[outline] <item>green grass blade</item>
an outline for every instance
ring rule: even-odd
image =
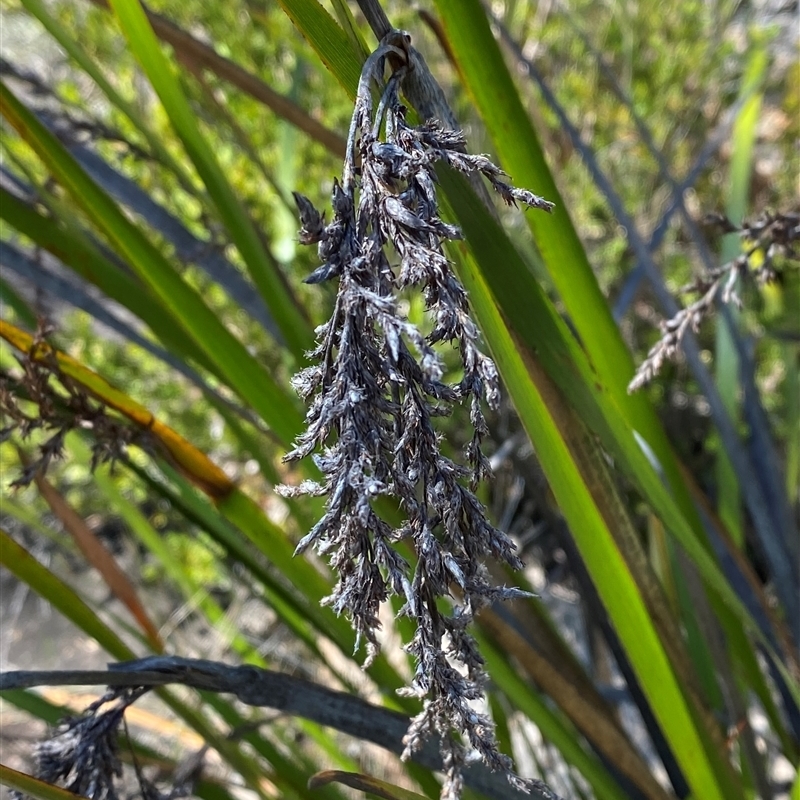
[[[60,532],[50,528],[43,522],[41,514],[37,508],[17,502],[13,497],[5,496],[2,501],[3,513],[15,518],[37,535],[50,540],[71,553],[77,553],[77,549],[66,540]]]
[[[650,704],[696,796],[731,800],[740,795],[707,742],[707,734],[698,728],[695,713],[687,699],[649,613],[637,579],[619,548],[611,529],[616,517],[613,498],[604,494],[599,453],[592,455],[591,441],[535,357],[506,327],[499,310],[475,265],[465,258],[466,282],[474,308],[524,426],[530,437],[594,582],[624,645]]]
[[[184,95],[171,64],[164,54],[144,10],[138,0],[111,0],[111,4],[133,53],[148,77],[196,169],[203,180],[222,220],[246,264],[252,280],[261,293],[280,329],[290,350],[298,361],[303,361],[305,352],[313,342],[310,325],[255,228],[221,169],[212,150],[202,136],[193,113]]]
[[[159,138],[146,123],[134,104],[127,101],[114,87],[78,42],[55,17],[50,14],[42,0],[21,0],[22,4],[43,26],[73,60],[96,84],[112,104],[125,114],[146,140],[154,155],[175,174],[182,186],[193,194],[196,194],[195,182],[179,161],[175,159]]]
[[[53,785],[20,772],[4,765],[0,764],[0,784],[38,800],[79,800],[82,796]]]
[[[47,700],[35,691],[16,689],[2,692],[2,701],[11,703],[16,707],[54,726],[68,714],[69,710],[64,706],[57,705]]]
[[[347,35],[354,50],[360,53],[361,58],[364,60],[369,56],[370,51],[364,38],[355,21],[354,17],[346,0],[331,0],[334,11],[339,24]]]
[[[749,193],[757,125],[759,121],[763,95],[759,89],[765,78],[769,62],[766,48],[758,45],[750,58],[740,92],[740,99],[743,103],[735,121],[732,136],[732,146],[726,214],[734,224],[739,225],[746,215]],[[722,319],[716,329],[715,356],[714,360],[717,385],[727,411],[733,420],[740,418],[739,387],[739,361],[732,333]],[[719,515],[739,548],[744,548],[743,516],[739,483],[736,472],[723,448],[719,449],[715,464]],[[740,254],[740,241],[738,235],[732,234],[724,238],[719,262],[725,264],[735,259]],[[739,314],[732,307],[728,319],[734,324],[738,324]]]
[[[791,503],[797,507],[800,503],[800,347],[795,344],[786,343],[782,345],[783,362],[786,366],[786,375],[784,379],[783,393],[787,410],[786,481],[787,494]]]
[[[155,335],[173,352],[194,360],[204,367],[213,370],[212,364],[164,305],[140,283],[104,256],[96,246],[59,215],[60,223],[39,213],[31,206],[0,187],[0,216],[18,231],[49,252],[87,281],[98,287],[105,295],[127,308],[149,326]]]
[[[7,281],[0,275],[0,306],[5,314],[4,305],[12,309],[21,322],[31,330],[35,329],[37,324],[37,320],[36,316],[27,303]],[[2,208],[2,198],[0,198],[0,208]]]
[[[363,61],[360,51],[356,49],[347,34],[342,28],[317,0],[278,0],[281,6],[289,17],[316,52],[326,67],[332,72],[351,98],[355,97]]]
[[[286,445],[300,428],[301,418],[296,406],[265,369],[227,329],[196,292],[184,282],[161,253],[153,247],[140,230],[130,223],[112,200],[82,171],[60,143],[17,99],[4,84],[0,84],[0,111],[26,140],[72,197],[126,258],[149,288],[178,319],[226,381],[256,411]]]

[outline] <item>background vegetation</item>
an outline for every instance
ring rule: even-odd
[[[490,421],[495,481],[481,490],[495,523],[515,536],[528,569],[496,578],[540,593],[482,613],[476,631],[492,678],[488,703],[502,743],[525,774],[542,776],[563,797],[798,797],[800,590],[800,289],[796,256],[775,263],[779,279],[765,286],[742,282],[743,310],[724,309],[685,339],[686,354],[637,394],[626,391],[635,369],[660,335],[656,322],[674,314],[676,289],[736,257],[740,241],[700,222],[713,211],[737,223],[769,209],[797,213],[800,98],[796,8],[732,2],[602,4],[585,0],[539,3],[438,0],[428,4],[384,3],[391,25],[406,29],[443,88],[473,152],[492,152],[514,181],[558,204],[554,216],[499,209],[503,227],[463,182],[443,171],[440,190],[467,241],[450,252],[507,389],[504,406]],[[280,462],[302,425],[303,409],[288,383],[330,309],[335,287],[301,284],[318,265],[314,250],[297,246],[294,189],[324,208],[341,163],[360,65],[377,40],[355,4],[306,0],[158,3],[148,21],[135,0],[100,3],[3,0],[2,168],[0,174],[3,409],[2,477],[3,667],[57,668],[65,653],[51,652],[48,663],[26,663],[24,646],[42,627],[37,593],[84,633],[66,627],[75,641],[94,642],[100,661],[161,652],[259,664],[343,690],[412,715],[419,709],[395,693],[413,669],[399,644],[408,634],[385,609],[385,654],[363,673],[348,623],[318,605],[333,580],[323,561],[291,552],[322,511],[318,500],[280,500],[273,486],[306,476]],[[130,723],[137,763],[165,784],[203,739],[213,746],[195,793],[202,797],[345,797],[351,789],[305,786],[323,768],[363,773],[435,797],[431,774],[319,725],[189,690],[174,691]],[[4,719],[16,708],[52,724],[66,709],[64,694],[4,692]],[[50,318],[59,360],[27,358],[41,314]],[[443,434],[456,455],[467,441],[467,413],[443,421]],[[91,469],[97,443],[126,457]],[[423,305],[411,297],[407,313],[424,325]],[[45,478],[35,470],[63,443]],[[147,738],[147,728],[177,733]]]

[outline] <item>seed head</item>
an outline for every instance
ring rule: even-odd
[[[317,347],[310,355],[318,363],[296,375],[294,387],[309,404],[305,428],[285,460],[293,461],[313,454],[323,480],[282,488],[285,495],[327,495],[325,515],[298,544],[298,553],[312,546],[328,557],[337,575],[336,587],[324,602],[353,621],[358,643],[366,641],[368,665],[378,653],[379,606],[392,594],[404,600],[400,613],[413,619],[417,631],[406,647],[417,663],[413,680],[405,692],[425,701],[406,736],[406,757],[431,733],[440,739],[447,778],[442,797],[460,797],[461,770],[470,749],[522,787],[509,758],[498,751],[492,721],[472,707],[483,696],[484,662],[467,627],[482,606],[525,593],[492,585],[482,559],[488,555],[519,569],[522,565],[511,540],[487,520],[485,509],[473,493],[478,481],[490,472],[480,443],[487,430],[481,401],[494,410],[500,401],[499,377],[493,361],[479,349],[479,331],[471,317],[467,295],[443,251],[444,242],[461,238],[461,230],[439,218],[434,165],[441,161],[462,172],[482,172],[506,202],[550,211],[553,204],[501,181],[502,172],[487,157],[466,154],[464,136],[432,120],[416,127],[409,124],[398,94],[409,60],[394,31],[366,62],[355,102],[341,184],[333,182],[333,220],[328,224],[305,196],[295,194],[302,225],[300,242],[317,244],[321,265],[306,280],[312,284],[338,277],[338,292],[331,320],[318,329]],[[434,419],[447,415],[459,403],[468,403],[473,433],[463,465],[444,455]],[[432,327],[427,336],[399,312],[398,293],[412,289],[422,293]],[[455,384],[443,381],[444,367],[436,345],[451,343],[459,352],[463,374]],[[389,524],[378,511],[382,497],[396,498],[406,518],[398,527]],[[373,80],[381,84],[386,57],[401,64],[388,78],[375,110],[371,93]],[[450,600],[450,614],[440,610],[439,598]]]

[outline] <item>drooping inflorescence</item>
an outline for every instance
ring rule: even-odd
[[[416,671],[407,692],[425,700],[424,710],[413,720],[406,738],[406,756],[430,734],[439,736],[447,778],[442,797],[460,797],[462,766],[469,751],[476,751],[490,767],[504,771],[520,789],[527,784],[514,774],[511,760],[499,752],[491,720],[474,707],[483,694],[484,662],[467,627],[482,606],[521,595],[521,591],[492,585],[482,559],[489,555],[518,569],[522,565],[509,538],[491,524],[472,490],[490,471],[480,443],[487,430],[481,401],[494,410],[501,396],[495,363],[479,349],[479,332],[470,314],[468,299],[443,250],[443,242],[461,238],[461,230],[439,218],[434,165],[440,161],[464,173],[482,173],[506,202],[551,211],[553,205],[529,192],[511,187],[487,156],[466,154],[464,136],[433,121],[411,126],[398,93],[408,67],[408,37],[395,30],[365,63],[357,95],[341,182],[335,180],[332,195],[333,219],[329,224],[306,197],[295,194],[302,225],[300,242],[317,245],[322,265],[307,278],[310,284],[338,278],[338,291],[331,319],[318,329],[318,347],[309,355],[316,363],[295,375],[294,386],[308,404],[306,428],[285,460],[292,461],[312,455],[324,478],[281,489],[285,495],[327,495],[325,515],[298,544],[297,553],[313,546],[330,561],[338,580],[326,602],[351,618],[359,641],[366,641],[368,664],[378,651],[379,608],[393,594],[404,602],[400,613],[413,619],[417,633],[405,648],[415,657]],[[466,448],[466,464],[457,463],[443,453],[434,421],[462,402],[468,403],[473,434]],[[400,312],[398,293],[408,289],[421,290],[432,323],[426,336]],[[456,383],[446,383],[436,344],[453,343],[460,355],[464,375]],[[396,498],[406,519],[393,527],[378,511],[381,497]],[[371,95],[372,83],[381,84],[387,57],[394,67],[375,108]],[[443,612],[439,599],[448,597],[452,610]]]

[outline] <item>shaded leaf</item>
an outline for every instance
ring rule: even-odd
[[[308,782],[308,789],[315,789],[333,783],[340,783],[384,800],[430,800],[425,796],[377,779],[369,775],[331,770],[320,772],[311,777]]]

